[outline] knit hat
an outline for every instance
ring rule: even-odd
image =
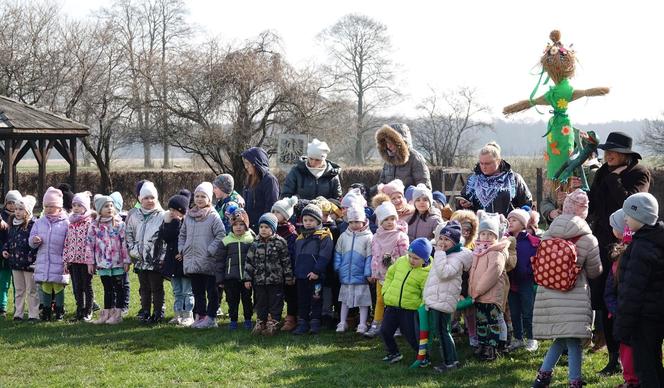
[[[61,190],[57,189],[53,187],[49,187],[46,191],[43,197],[43,206],[53,206],[61,208],[63,207],[63,196]]]
[[[36,202],[37,201],[35,197],[30,195],[25,195],[27,196],[22,197],[17,200],[16,201],[17,204],[21,204],[25,209],[29,216],[32,216]]]
[[[578,189],[573,192],[567,195],[563,204],[562,214],[574,215],[584,219],[588,216],[588,206],[589,200],[587,194],[582,189]]]
[[[140,194],[143,184],[149,181],[147,180],[141,180],[136,183],[134,193],[137,196],[135,197],[140,197]]]
[[[398,214],[396,208],[391,202],[387,201],[378,206],[375,210],[376,219],[379,227],[385,219],[391,216],[398,218]]]
[[[479,224],[478,233],[486,231],[492,232],[499,239],[501,235],[500,228],[500,215],[495,213],[488,213],[482,210],[476,212],[479,219]]]
[[[343,198],[341,202],[342,207],[349,208],[354,204],[358,204],[362,207],[366,207],[367,203],[359,188],[355,188],[350,190]]]
[[[271,211],[274,212],[276,211],[283,215],[286,220],[290,219],[293,215],[294,210],[294,206],[297,204],[298,200],[297,196],[293,196],[289,198],[287,197],[277,201],[272,205]]]
[[[404,196],[409,203],[413,201],[413,193],[416,187],[411,185],[407,187],[404,193]]]
[[[114,205],[115,208],[118,213],[122,211],[123,207],[123,199],[122,195],[118,192],[117,191],[112,193],[109,196],[113,199]]]
[[[153,182],[147,181],[145,181],[141,187],[140,190],[138,198],[140,200],[145,197],[150,196],[154,197],[155,200],[158,200],[158,193],[156,188]]]
[[[393,193],[399,193],[404,196],[405,187],[403,183],[400,179],[396,179],[386,184],[380,184],[376,187],[378,191],[384,193],[390,197]]]
[[[524,229],[528,226],[530,218],[530,214],[525,210],[521,208],[519,208],[513,210],[509,213],[507,218],[514,218],[518,220],[522,225]]]
[[[432,194],[432,196],[433,200],[434,200],[443,206],[445,206],[447,203],[447,199],[445,195],[442,192],[438,191],[434,191]]]
[[[625,214],[623,209],[621,208],[616,211],[610,215],[609,220],[610,225],[612,229],[620,233],[621,234],[624,232],[625,228]]]
[[[234,179],[232,175],[228,174],[220,174],[213,180],[212,184],[223,192],[227,194],[231,194],[234,189]]]
[[[410,243],[408,250],[409,252],[414,254],[418,257],[424,260],[424,266],[428,265],[430,261],[430,257],[432,250],[432,245],[428,238],[417,238]]]
[[[418,198],[422,197],[426,197],[430,204],[432,205],[433,203],[433,199],[431,190],[424,184],[420,183],[414,189],[412,195],[412,201],[415,202]]]
[[[197,186],[194,192],[194,194],[200,192],[204,193],[208,198],[211,202],[213,198],[213,187],[211,183],[209,182],[203,182]]]
[[[235,211],[241,208],[236,202],[232,201],[231,201],[227,203],[226,204],[224,211],[224,215],[229,218],[235,213]]]
[[[365,222],[366,222],[366,215],[363,207],[361,207],[356,204],[354,204],[348,209],[347,214],[347,218],[348,222],[356,221]]]
[[[342,216],[341,206],[341,202],[338,200],[334,198],[328,198],[328,202],[331,204],[330,213],[334,213],[338,218],[341,218]]]
[[[5,204],[10,201],[15,203],[19,201],[23,198],[21,194],[18,190],[9,190],[5,196]]]
[[[302,217],[307,216],[309,216],[315,218],[318,222],[320,225],[322,222],[322,210],[316,205],[311,203],[307,205],[306,205],[302,211]]]
[[[271,229],[273,233],[276,232],[278,221],[275,215],[271,213],[264,213],[259,219],[258,225],[263,224],[264,224],[268,225]]]
[[[181,213],[181,214],[185,214],[189,208],[189,204],[190,198],[184,195],[180,194],[176,194],[169,199],[168,204],[168,209],[174,209]]]
[[[326,142],[322,142],[317,139],[313,139],[313,141],[307,145],[307,157],[315,159],[326,159],[330,149]]]
[[[114,203],[113,199],[111,196],[107,195],[96,195],[94,198],[94,203],[96,211],[100,214],[102,209],[106,203]]]
[[[655,197],[649,193],[637,193],[628,197],[623,204],[623,208],[624,214],[646,225],[656,225],[658,218],[658,203]]]
[[[61,183],[56,186],[57,189],[61,190],[61,191],[63,195],[63,208],[68,209],[68,210],[72,208],[74,194],[71,190],[71,186],[67,183]]]
[[[231,213],[230,220],[232,226],[235,222],[239,221],[243,222],[247,230],[249,229],[249,218],[247,212],[242,208],[236,208],[232,214]]]
[[[90,211],[91,207],[91,198],[92,194],[88,191],[84,191],[86,192],[76,193],[73,197],[72,201],[72,205],[74,204],[78,204],[84,207],[86,211],[86,213]]]
[[[448,222],[442,229],[440,232],[440,236],[444,236],[452,241],[456,244],[460,243],[461,235],[461,226],[459,222],[455,220]]]

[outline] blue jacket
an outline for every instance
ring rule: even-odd
[[[242,195],[245,201],[245,209],[249,217],[251,227],[257,233],[257,226],[259,218],[263,214],[271,211],[271,207],[279,198],[279,184],[277,178],[269,171],[269,161],[267,153],[261,148],[257,147],[253,147],[242,153],[242,157],[250,162],[261,175],[261,180],[254,188],[244,187]]]
[[[518,285],[523,284],[529,284],[534,281],[534,277],[530,258],[536,255],[537,247],[539,246],[540,238],[530,235],[528,232],[522,231],[515,237],[516,241],[516,248],[517,262],[515,268],[508,273],[510,283]]]
[[[334,244],[332,236],[330,232],[327,228],[322,228],[313,232],[307,233],[301,233],[296,240],[295,257],[295,275],[296,279],[307,279],[307,275],[311,272],[317,274],[320,278],[324,278],[328,262],[332,259]]]
[[[352,232],[349,228],[344,232],[336,243],[334,266],[339,275],[340,284],[366,284],[367,278],[371,276],[371,245],[373,236],[370,230],[367,228],[359,232]]]

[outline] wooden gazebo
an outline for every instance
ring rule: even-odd
[[[46,179],[46,162],[51,151],[54,147],[70,166],[70,183],[74,191],[77,171],[77,138],[89,136],[89,127],[55,114],[15,100],[4,96],[0,96],[0,157],[2,161],[2,192],[3,196],[17,185],[17,177],[16,166],[29,150],[33,153],[38,165],[38,196],[44,192]]]

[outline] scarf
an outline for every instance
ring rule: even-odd
[[[23,219],[18,219],[14,217],[13,220],[12,224],[15,226],[20,225],[21,225],[26,221]]]
[[[473,254],[478,257],[479,257],[486,253],[489,249],[494,243],[495,242],[475,240],[475,247],[473,251]]]
[[[383,254],[388,253],[392,254],[397,242],[399,234],[403,232],[397,227],[392,230],[385,230],[381,225],[376,232],[372,240],[372,244],[376,244],[379,249]]]
[[[325,161],[324,161],[322,166],[318,168],[314,168],[309,166],[307,162],[305,164],[309,172],[317,179],[318,179],[322,176],[325,171],[327,167],[327,165]]]
[[[67,216],[65,212],[61,209],[59,213],[54,215],[46,215],[47,220],[51,223],[58,222],[66,218]]]
[[[199,208],[195,206],[187,211],[187,215],[188,215],[192,218],[198,221],[205,219],[212,211],[212,207],[208,205],[209,206],[207,206],[203,208]]]
[[[69,216],[69,219],[70,223],[76,223],[80,221],[84,220],[84,221],[90,218],[91,213],[92,212],[88,211],[83,214],[79,214],[73,213]]]
[[[462,247],[462,246],[459,242],[452,247],[450,249],[446,250],[446,254],[457,253],[461,251]]]
[[[482,207],[486,208],[493,203],[500,192],[508,192],[510,196],[510,200],[514,198],[516,194],[516,181],[512,171],[508,171],[492,176],[487,176],[481,173],[472,174],[468,179],[466,193],[469,199],[476,198]]]

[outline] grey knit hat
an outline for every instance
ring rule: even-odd
[[[623,205],[623,210],[626,216],[628,216],[646,225],[655,225],[658,219],[658,203],[655,197],[649,193],[636,193],[626,199]]]
[[[302,217],[307,216],[309,216],[315,218],[318,222],[320,225],[322,222],[322,218],[323,216],[322,211],[319,206],[318,206],[314,204],[309,204],[302,210],[302,214],[301,212]]]
[[[234,178],[229,174],[221,174],[215,178],[213,182],[212,182],[214,186],[218,188],[223,192],[227,194],[231,194],[234,189]]]

